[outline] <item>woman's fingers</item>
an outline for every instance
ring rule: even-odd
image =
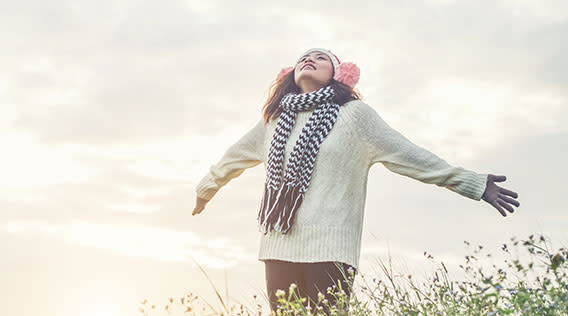
[[[505,217],[506,216],[506,212],[503,209],[498,203],[497,201],[494,201],[490,204],[494,207],[501,213],[501,215]]]
[[[192,213],[192,215],[200,214],[203,210],[204,209],[204,205],[203,204],[197,203],[197,204],[194,209]]]
[[[501,199],[497,199],[497,203],[509,211],[509,212],[513,213],[514,211],[511,205],[510,205],[506,202]]]
[[[509,197],[503,194],[499,194],[499,198],[505,201],[506,202],[511,204],[517,207],[521,206],[520,205],[520,202]]]
[[[514,198],[517,198],[518,196],[518,194],[517,193],[510,190],[504,188],[500,188],[500,193],[508,195]]]
[[[491,176],[487,179],[493,182],[502,182],[506,180],[506,176],[502,175],[489,175]],[[502,193],[510,196],[514,198],[515,198],[519,197],[517,193],[507,189],[497,186],[499,189],[500,193]]]
[[[204,199],[199,197],[196,197],[196,205],[192,213],[192,215],[195,215],[201,213],[204,209],[209,200]]]
[[[498,175],[494,175],[490,178],[495,182],[502,182],[506,180],[506,176],[502,175],[496,176]]]

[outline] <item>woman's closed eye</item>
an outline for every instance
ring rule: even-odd
[[[318,59],[321,59],[326,60],[326,58],[322,56],[318,56]],[[305,57],[301,59],[302,62],[307,58]]]

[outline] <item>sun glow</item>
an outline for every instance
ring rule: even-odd
[[[125,315],[125,310],[116,302],[112,302],[110,298],[100,297],[98,298],[90,299],[79,307],[79,312],[75,315],[80,316],[121,316]]]

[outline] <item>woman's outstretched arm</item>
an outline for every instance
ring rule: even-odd
[[[232,179],[239,176],[247,169],[255,166],[259,164],[263,161],[263,144],[265,129],[264,119],[260,118],[252,129],[251,129],[235,143],[229,147],[219,161],[210,167],[208,172],[197,185],[195,189],[196,193],[196,205],[193,211],[192,215],[199,214],[204,208],[206,203],[212,199],[219,189],[225,185]]]
[[[512,211],[495,198],[499,197],[502,201],[511,202],[517,206],[512,200],[504,199],[501,195],[508,191],[510,197],[516,197],[516,193],[496,186],[493,182],[498,178],[493,175],[479,173],[457,166],[450,165],[443,159],[429,151],[413,143],[397,131],[390,127],[378,114],[375,110],[363,102],[358,102],[356,116],[357,120],[356,124],[359,136],[367,145],[369,164],[381,163],[389,170],[422,182],[444,187],[461,195],[478,201],[482,198],[503,214],[498,205]]]

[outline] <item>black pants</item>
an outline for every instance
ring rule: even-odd
[[[331,306],[335,305],[335,301],[334,297],[328,294],[327,288],[336,286],[333,292],[338,291],[338,279],[341,283],[341,287],[347,296],[350,297],[352,290],[353,281],[347,269],[352,268],[354,273],[353,278],[357,272],[352,266],[344,263],[334,262],[299,263],[276,260],[265,260],[265,266],[266,282],[268,295],[272,311],[276,312],[278,303],[277,302],[276,292],[278,289],[283,290],[288,298],[290,284],[294,282],[297,286],[295,291],[299,297],[307,297],[308,299],[303,305],[314,307],[318,301],[318,292],[323,293]]]

